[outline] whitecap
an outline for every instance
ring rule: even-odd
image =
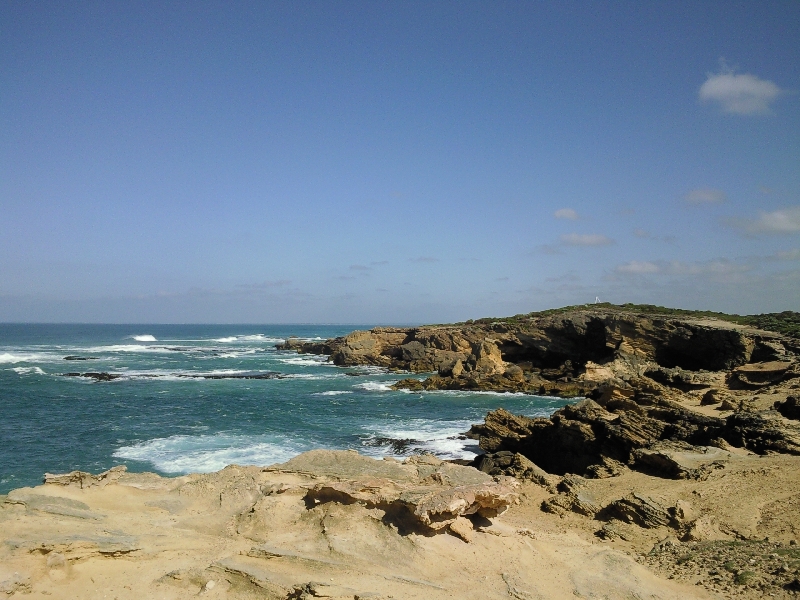
[[[329,390],[331,391],[319,392],[315,393],[311,395],[328,396],[335,396],[345,394],[352,394],[352,391],[342,390]]]
[[[359,389],[367,391],[378,391],[382,392],[387,391],[393,391],[390,386],[397,382],[391,381],[393,382],[366,382],[357,384],[352,387]]]
[[[292,379],[315,380],[320,380],[337,379],[342,376],[337,374],[333,375],[322,375],[306,374],[298,373],[296,374],[285,374],[281,375],[281,379]]]
[[[212,435],[176,435],[165,438],[159,438],[119,448],[113,453],[113,457],[150,463],[158,470],[167,473],[213,472],[221,469],[230,464],[264,466],[286,461],[301,452],[303,448],[277,437],[236,435],[223,433]]]
[[[158,340],[152,335],[148,334],[144,334],[142,335],[135,335],[130,337],[135,340],[141,342],[154,342]]]
[[[0,354],[0,364],[13,364],[21,362],[36,362],[48,360],[52,358],[46,355],[34,353],[25,353],[13,354],[8,352]]]
[[[263,334],[256,334],[252,335],[242,335],[217,338],[214,341],[222,343],[249,342],[280,343],[286,341],[282,338],[266,336]]]
[[[219,354],[216,358],[238,358],[244,355],[254,354],[258,351],[254,349],[246,350],[232,352],[228,352]]]
[[[364,425],[363,429],[372,431],[361,441],[366,453],[378,456],[399,455],[392,452],[392,441],[400,442],[408,450],[400,455],[421,451],[431,453],[441,458],[456,459],[454,458],[471,459],[479,452],[478,441],[464,438],[461,434],[470,428],[472,421],[432,421],[421,419],[412,419],[390,424],[380,424],[371,428]]]
[[[286,364],[304,366],[328,366],[327,359],[323,357],[305,356],[300,357],[280,358],[276,359],[282,363]]]
[[[174,351],[162,346],[147,346],[127,344],[127,345],[120,344],[116,345],[111,345],[91,347],[82,350],[89,353],[118,352],[137,352],[160,353],[169,353]]]
[[[522,392],[514,392],[504,391],[500,392],[496,391],[481,391],[459,390],[430,390],[430,393],[455,396],[459,397],[479,395],[511,397],[533,397],[533,394]]]
[[[46,373],[39,367],[36,366],[32,367],[14,367],[12,370],[20,375],[33,374],[45,375]]]

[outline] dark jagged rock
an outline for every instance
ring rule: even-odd
[[[97,357],[90,356],[88,357],[70,355],[64,357],[63,360],[72,361],[78,361],[97,360]]]
[[[636,411],[610,412],[592,400],[585,400],[574,405],[569,405],[556,412],[551,418],[531,418],[512,414],[502,408],[488,413],[484,423],[470,431],[479,437],[481,449],[494,454],[501,452],[520,453],[549,473],[574,473],[592,476],[603,475],[609,464],[625,464],[665,477],[702,477],[722,455],[705,447],[719,445],[719,439],[733,446],[746,448],[757,453],[778,452],[800,455],[800,428],[790,426],[781,421],[775,413],[760,414],[743,412],[734,413],[725,418],[709,417],[669,403],[643,407]]]
[[[332,350],[327,340],[326,342],[314,341],[308,342],[296,337],[289,337],[282,343],[275,345],[276,349],[294,351],[301,353],[318,354],[326,355],[327,354],[331,354]]]
[[[483,390],[520,392],[567,397],[595,393],[600,385],[613,381],[616,390],[622,390],[630,377],[645,379],[682,392],[717,387],[722,384],[719,373],[741,367],[734,379],[744,386],[754,378],[747,363],[778,359],[788,364],[799,344],[783,335],[704,315],[639,313],[628,308],[607,305],[600,307],[582,307],[498,321],[484,320],[462,324],[399,328],[380,327],[321,342],[303,342],[296,338],[289,338],[277,348],[308,353],[327,354],[334,364],[342,366],[370,365],[415,372],[437,373],[422,382],[422,388],[407,382],[398,384],[424,390]],[[612,399],[620,406],[631,398],[623,396]]]
[[[70,372],[62,374],[67,377],[80,377],[89,378],[93,379],[97,381],[110,381],[121,378],[123,376],[119,374],[115,374],[104,372],[88,372],[84,373],[74,372]]]
[[[775,403],[774,407],[780,414],[789,419],[796,420],[800,420],[800,400],[795,396],[788,396],[785,401]]]
[[[286,377],[278,372],[247,372],[245,373],[219,374],[189,374],[185,373],[169,374],[144,374],[132,376],[141,379],[154,379],[168,376],[189,379],[204,379],[211,380],[234,379],[278,379]],[[80,377],[93,379],[97,381],[107,382],[126,377],[130,379],[130,375],[118,373],[98,372],[87,372],[85,373],[75,372],[61,374],[66,377]]]

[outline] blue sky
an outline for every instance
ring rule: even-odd
[[[439,322],[511,314],[591,301],[638,302],[745,313],[800,309],[800,3],[796,2],[457,2],[3,3],[0,7],[0,321],[165,322]]]

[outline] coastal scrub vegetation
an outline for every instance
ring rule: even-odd
[[[481,318],[456,324],[465,325],[521,324],[527,321],[531,321],[537,318],[582,310],[593,310],[597,309],[650,315],[654,316],[675,317],[712,318],[754,327],[767,331],[771,331],[800,339],[800,312],[788,311],[750,315],[729,314],[720,312],[672,308],[648,304],[639,304],[627,303],[619,305],[605,303],[574,305],[500,318]]]

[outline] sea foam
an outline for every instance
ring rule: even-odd
[[[144,335],[135,335],[130,337],[135,340],[141,342],[154,342],[158,340],[152,335],[146,334],[142,334]]]
[[[0,364],[13,364],[21,362],[36,362],[49,360],[53,358],[44,354],[32,353],[25,353],[13,354],[8,352],[0,354]]]
[[[161,472],[168,473],[213,472],[221,469],[230,464],[264,466],[286,461],[304,450],[286,440],[263,436],[249,436],[221,433],[213,435],[201,435],[197,436],[179,435],[154,439],[134,445],[120,447],[112,455],[117,458],[140,461],[149,463]]]
[[[363,382],[365,383],[360,383],[353,386],[354,388],[361,389],[367,391],[378,391],[383,392],[388,391],[392,391],[390,386],[397,382]]]
[[[217,338],[214,341],[222,343],[249,342],[280,343],[285,341],[283,338],[271,337],[260,334],[253,335],[242,335]]]
[[[441,458],[456,459],[472,459],[479,451],[477,441],[470,439],[463,439],[462,433],[470,428],[472,421],[432,421],[421,419],[410,419],[390,424],[379,424],[374,427],[364,426],[363,429],[372,432],[362,439],[363,451],[374,456],[401,456],[413,453],[428,452]],[[405,452],[393,451],[393,442],[401,442]]]
[[[20,375],[33,374],[45,375],[46,373],[39,367],[36,366],[32,367],[14,367],[12,370]]]

